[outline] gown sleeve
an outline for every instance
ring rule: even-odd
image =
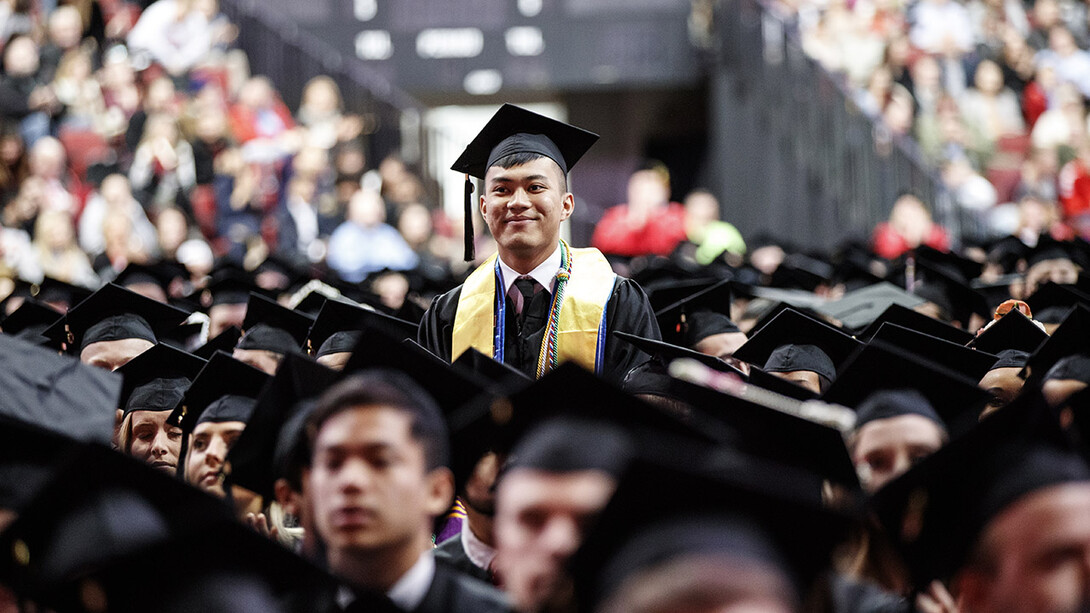
[[[603,372],[603,378],[620,386],[629,370],[648,360],[650,356],[631,345],[613,336],[611,332],[620,331],[655,340],[661,340],[661,335],[657,321],[646,294],[636,282],[625,278],[619,278],[607,308],[607,334]]]

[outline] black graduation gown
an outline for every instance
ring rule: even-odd
[[[619,277],[607,306],[605,358],[602,373],[604,379],[620,385],[629,370],[649,359],[647,355],[612,335],[613,331],[621,331],[648,338],[659,340],[661,336],[654,314],[646,295],[635,281]],[[514,314],[515,310],[510,298],[506,298],[508,315],[505,339],[505,362],[535,379],[539,353],[551,304],[551,293],[540,291],[532,298],[521,328]],[[417,341],[434,354],[449,362],[452,358],[452,330],[461,290],[461,286],[435,298],[420,324]],[[493,325],[490,320],[483,325]]]
[[[437,563],[434,577],[423,601],[412,613],[506,613],[512,610],[502,593],[490,585],[447,567],[445,564]]]
[[[438,564],[445,564],[458,571],[485,582],[491,582],[491,575],[489,571],[476,565],[468,556],[465,550],[461,534],[457,534],[440,544],[435,550],[435,557]]]

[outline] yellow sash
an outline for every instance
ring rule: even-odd
[[[559,317],[559,331],[557,337],[557,352],[558,364],[570,359],[593,372],[600,372],[605,346],[605,312],[616,278],[607,260],[598,250],[591,248],[570,249],[571,275],[567,283]],[[498,329],[497,320],[504,309],[503,303],[498,301],[496,289],[499,283],[497,255],[493,255],[472,273],[463,285],[456,313],[452,334],[452,359],[456,359],[470,346],[493,358],[503,354],[496,351],[498,339],[502,338],[503,330]]]

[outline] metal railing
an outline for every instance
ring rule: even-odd
[[[724,0],[717,5],[716,26],[719,42],[713,70],[713,113],[719,113],[720,135],[710,175],[720,174],[728,218],[736,221],[748,235],[763,231],[816,248],[827,248],[846,238],[868,236],[876,224],[886,220],[896,196],[908,190],[918,195],[931,207],[935,219],[956,237],[976,230],[959,212],[936,170],[924,160],[913,138],[892,134],[881,119],[862,111],[844,78],[831,73],[805,54],[792,17],[780,14],[763,0]],[[746,146],[734,146],[736,139]]]

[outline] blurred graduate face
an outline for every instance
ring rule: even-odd
[[[771,372],[771,374],[807,389],[819,395],[824,391],[821,378],[817,373],[810,371],[800,370],[798,371]]]
[[[209,338],[213,338],[218,335],[231,326],[235,326],[241,328],[244,321],[247,308],[247,303],[241,303],[239,304],[220,304],[212,306],[208,309],[210,323],[209,324]]]
[[[507,259],[532,261],[538,258],[543,259],[553,252],[559,240],[560,223],[570,216],[574,209],[574,197],[566,188],[566,182],[560,167],[551,159],[542,157],[507,169],[495,166],[488,169],[485,179],[485,191],[481,198],[481,213],[498,245],[501,256]]]
[[[80,361],[88,365],[113,371],[153,346],[153,342],[143,339],[132,338],[107,341],[101,341],[88,344],[80,353]]]
[[[522,468],[511,471],[503,477],[498,487],[495,532],[497,543],[496,571],[518,611],[534,611],[557,596],[566,582],[563,570],[565,564],[581,543],[589,522],[604,508],[616,485],[615,480],[605,473],[593,470],[561,473]]]
[[[339,371],[343,370],[352,354],[349,350],[348,352],[339,352],[327,354],[320,357],[316,358],[316,362],[333,370]]]
[[[238,360],[262,371],[270,375],[275,375],[278,367],[283,358],[283,355],[269,350],[236,348],[233,352],[233,357]]]
[[[871,421],[862,426],[854,436],[851,450],[853,461],[862,478],[864,488],[869,492],[873,492],[905,472],[922,459],[938,450],[944,443],[945,433],[935,422],[920,415],[909,414]]]
[[[749,374],[749,364],[733,358],[733,353],[748,340],[744,332],[726,332],[705,337],[696,343],[692,348],[698,352],[716,357],[739,369],[745,374]]]
[[[991,396],[983,412],[982,417],[1005,406],[1015,399],[1020,393],[1025,381],[1018,375],[1022,369],[1018,367],[1010,367],[1008,368],[997,368],[986,373],[977,386],[988,392]]]
[[[304,491],[310,505],[317,534],[327,546],[330,566],[336,570],[338,561],[361,555],[367,557],[390,552],[408,552],[418,556],[422,551],[413,551],[418,544],[425,548],[430,539],[432,518],[442,513],[453,498],[451,474],[444,468],[427,471],[424,446],[412,435],[412,416],[394,407],[380,405],[348,408],[330,417],[321,427],[315,440],[311,467],[304,472]]]
[[[222,484],[222,471],[228,452],[245,428],[245,423],[237,420],[227,422],[207,422],[196,425],[191,436],[185,463],[185,477],[187,482],[218,497],[225,497],[225,491]]]
[[[973,563],[955,578],[954,588],[965,611],[976,613],[1062,613],[1083,611],[1090,602],[1090,482],[1062,484],[1043,488],[1018,499],[990,521],[981,537]]]
[[[181,450],[182,431],[179,427],[166,424],[171,411],[155,411],[139,410],[131,413],[129,419],[130,436],[126,451],[129,455],[146,463],[159,470],[171,475],[176,474]]]

